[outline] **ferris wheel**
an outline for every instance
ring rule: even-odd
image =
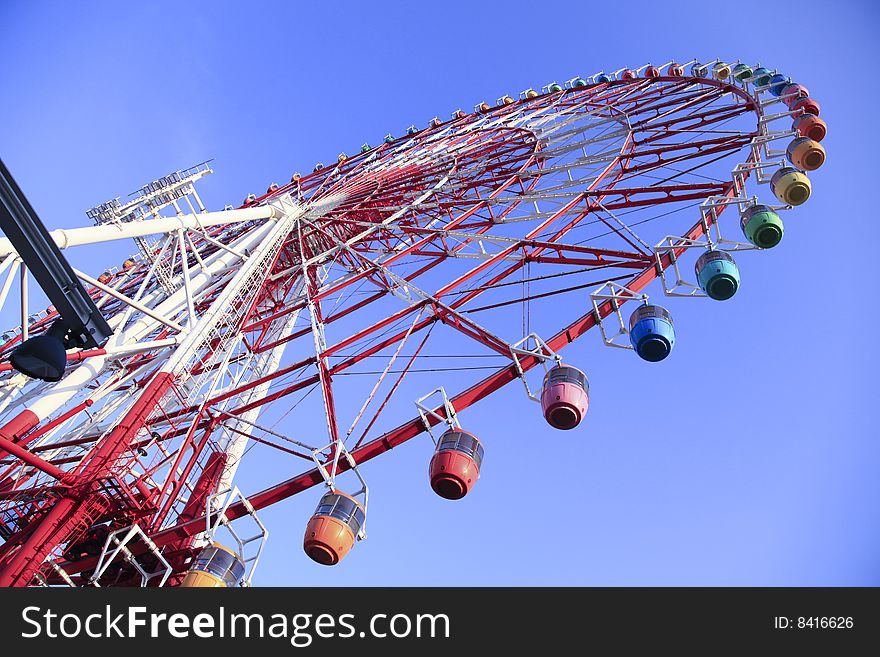
[[[76,272],[113,332],[98,348],[68,348],[54,308],[34,312],[27,306],[27,270],[9,240],[0,240],[0,305],[20,303],[20,320],[0,341],[0,585],[141,586],[249,586],[268,534],[258,511],[298,493],[314,495],[316,512],[303,520],[305,553],[318,564],[336,565],[367,535],[370,483],[359,466],[413,438],[435,441],[426,481],[438,495],[451,501],[473,493],[484,458],[491,459],[492,439],[467,430],[476,403],[514,380],[552,428],[565,431],[580,426],[589,408],[588,372],[561,358],[564,347],[594,328],[599,343],[650,364],[668,357],[677,338],[668,299],[729,300],[740,286],[740,260],[763,256],[784,238],[783,213],[809,200],[811,172],[823,165],[826,126],[808,89],[776,70],[739,63],[692,61],[596,73],[486,101],[375,141],[247,198],[240,207],[208,212],[195,187],[211,170],[209,161],[153,181],[128,200],[113,199],[88,211],[95,225],[51,232],[61,249],[132,238],[138,251],[117,266]],[[234,479],[254,450],[270,451],[297,473],[243,496]],[[300,433],[297,414],[323,418],[323,431]]]

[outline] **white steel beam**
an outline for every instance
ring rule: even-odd
[[[50,235],[59,248],[63,249],[81,245],[93,244],[157,234],[171,233],[181,229],[199,229],[209,226],[264,220],[277,217],[277,210],[270,205],[249,208],[194,214],[132,222],[68,229],[59,229],[50,231]],[[16,252],[8,238],[0,238],[0,257]]]

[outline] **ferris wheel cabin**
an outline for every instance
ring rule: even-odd
[[[716,300],[728,300],[737,292],[740,282],[740,274],[737,266],[732,256],[725,251],[712,249],[704,252],[697,260],[695,264],[695,272],[699,285],[709,298]]]
[[[811,139],[817,142],[821,142],[827,134],[827,127],[824,121],[814,114],[804,113],[797,117],[793,122],[792,129],[797,130],[800,135]]]
[[[794,111],[799,110],[803,110],[804,113],[819,116],[821,109],[819,103],[815,99],[808,97],[799,99],[789,108]]]
[[[773,175],[770,182],[771,189],[775,196],[783,203],[793,206],[801,205],[807,201],[811,193],[811,184],[809,178],[802,172],[792,167],[780,167]]]
[[[714,78],[721,81],[727,80],[731,74],[731,69],[729,65],[723,62],[718,62],[713,66],[712,73]]]
[[[775,74],[770,77],[768,83],[769,87],[768,90],[773,96],[778,97],[782,95],[784,87],[791,83],[790,79],[784,75],[780,74]]]
[[[772,76],[772,72],[768,69],[764,67],[757,67],[752,71],[753,81],[756,86],[764,86],[768,84]]]
[[[760,248],[767,249],[774,247],[781,241],[784,233],[784,225],[778,214],[766,205],[757,204],[749,207],[741,214],[741,227],[745,236],[751,243]]]
[[[352,548],[365,520],[365,511],[360,502],[353,497],[337,490],[333,490],[324,494],[307,525],[304,538],[304,551],[314,561],[323,565],[334,565],[340,562]]]
[[[738,63],[740,64],[735,65],[732,71],[733,76],[737,81],[742,82],[753,76],[752,68],[748,65],[743,63]]]
[[[541,398],[541,403],[544,416],[547,422],[555,428],[565,430],[573,429],[580,424],[589,407],[589,381],[583,372],[576,368],[571,366],[560,364],[550,369],[545,376]]]
[[[220,543],[214,542],[202,550],[191,565],[180,585],[181,587],[202,588],[229,588],[238,586],[244,575],[245,567],[238,555]]]
[[[433,490],[441,497],[452,500],[461,499],[469,493],[479,477],[484,451],[482,444],[474,434],[460,429],[449,429],[441,436],[429,466],[430,483]]]
[[[824,162],[826,158],[826,154],[824,149],[820,143],[808,137],[799,137],[790,142],[787,148],[786,155],[790,162],[798,169],[805,171],[812,171],[818,169]]]
[[[642,359],[651,362],[657,362],[666,358],[671,352],[675,339],[675,335],[672,317],[668,310],[658,305],[646,304],[636,309],[629,318],[629,335],[632,346]]]

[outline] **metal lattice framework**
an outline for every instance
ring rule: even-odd
[[[77,271],[116,333],[102,348],[68,353],[68,372],[60,383],[36,382],[12,370],[7,356],[22,340],[46,330],[55,316],[52,309],[28,316],[25,271],[8,242],[0,239],[0,303],[6,302],[17,274],[21,276],[21,324],[3,335],[0,368],[0,567],[1,585],[176,583],[210,532],[212,513],[228,523],[337,477],[443,421],[452,406],[457,414],[543,363],[539,353],[512,347],[533,333],[548,352],[557,352],[598,324],[608,343],[616,344],[602,324],[659,277],[667,294],[678,294],[685,283],[677,265],[691,247],[755,248],[722,236],[718,220],[732,204],[730,225],[738,224],[738,212],[756,200],[746,189],[747,179],[762,184],[782,160],[774,140],[790,140],[792,111],[767,106],[780,101],[753,80],[672,75],[663,67],[647,78],[642,68],[522,93],[430,125],[299,177],[237,208],[207,213],[192,184],[210,170],[204,164],[146,186],[134,203],[107,203],[91,212],[97,226],[52,232],[61,248],[133,237],[140,252],[120,269],[94,276]],[[237,500],[223,496],[249,448],[276,451],[301,473]],[[325,434],[298,435],[283,418],[308,409],[324,413]],[[438,379],[448,388],[461,387],[432,413],[413,415],[412,401],[435,387]]]

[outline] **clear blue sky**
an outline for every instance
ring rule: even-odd
[[[781,247],[742,262],[744,285],[733,301],[674,304],[679,338],[671,359],[652,367],[587,335],[567,351],[566,360],[585,366],[592,381],[592,408],[583,429],[561,435],[550,430],[513,384],[468,412],[468,426],[487,442],[486,467],[474,495],[455,505],[436,498],[425,483],[430,444],[419,439],[365,466],[372,488],[369,537],[334,569],[313,565],[301,551],[302,531],[316,501],[314,490],[261,513],[272,531],[257,585],[880,585],[880,448],[875,417],[878,313],[875,277],[878,224],[875,210],[878,94],[876,80],[880,10],[874,2],[723,3],[633,2],[596,6],[586,2],[295,3],[291,2],[0,2],[0,153],[49,227],[88,225],[83,210],[171,171],[213,157],[215,172],[201,187],[213,210],[344,151],[476,102],[582,74],[675,59],[740,58],[778,67],[810,87],[829,126],[827,165],[813,175],[814,195],[807,204],[790,215]],[[135,250],[127,245],[74,253],[71,260],[93,272]],[[268,485],[257,462],[245,465],[239,482],[246,492]]]

